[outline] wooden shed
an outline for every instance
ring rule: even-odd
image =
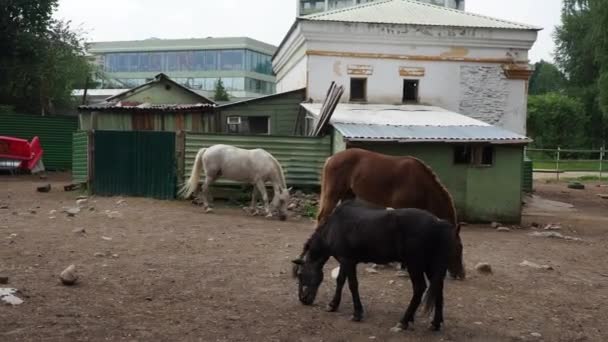
[[[217,132],[219,128],[219,121],[215,103],[204,96],[175,82],[162,73],[155,77],[152,81],[108,98],[104,102],[78,107],[79,113],[79,130],[149,131]]]
[[[300,104],[305,100],[306,92],[306,88],[291,91],[227,104],[219,106],[221,126],[221,132],[225,133],[242,134],[252,134],[275,135],[285,136],[299,134],[296,130],[297,119],[301,110]]]

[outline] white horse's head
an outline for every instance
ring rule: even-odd
[[[275,194],[273,201],[273,205],[278,212],[279,219],[283,221],[286,220],[290,196],[290,192],[292,188],[281,188],[278,194]]]

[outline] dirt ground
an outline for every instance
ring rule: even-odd
[[[441,333],[427,332],[428,318],[419,316],[413,330],[397,334],[389,332],[403,313],[412,293],[409,279],[397,277],[394,269],[380,269],[376,275],[365,271],[367,265],[359,265],[361,295],[366,312],[362,324],[348,321],[352,310],[349,290],[345,288],[343,303],[339,313],[327,313],[323,309],[331,298],[335,283],[329,276],[333,261],[326,268],[326,279],[321,288],[314,307],[305,307],[298,302],[295,281],[291,277],[291,259],[298,255],[302,245],[313,229],[313,223],[306,219],[282,222],[261,217],[249,217],[241,209],[218,208],[214,214],[205,214],[187,201],[162,201],[134,198],[90,198],[89,203],[95,210],[84,209],[74,217],[68,217],[61,208],[74,206],[78,192],[63,192],[62,185],[69,179],[64,175],[51,175],[48,181],[54,186],[50,193],[37,193],[34,188],[44,182],[32,176],[0,176],[0,252],[0,274],[10,277],[7,287],[17,288],[24,303],[18,306],[0,305],[0,341],[445,341],[608,341],[608,201],[596,196],[608,189],[592,186],[583,191],[566,189],[565,184],[536,184],[536,196],[573,203],[574,209],[545,210],[531,208],[522,225],[560,223],[562,234],[582,238],[578,241],[529,236],[535,229],[529,228],[499,232],[486,225],[468,225],[462,229],[468,277],[465,281],[449,280],[446,284],[445,327]],[[58,274],[71,263],[76,265],[81,278],[75,287],[60,285]],[[479,262],[491,263],[494,275],[479,275],[473,268]],[[538,269],[518,265],[525,260],[551,266],[553,270]],[[73,232],[84,227],[85,233]]]

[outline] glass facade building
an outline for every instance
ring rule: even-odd
[[[91,43],[88,51],[96,57],[96,62],[107,77],[124,87],[133,87],[143,84],[159,73],[163,72],[177,82],[194,89],[213,91],[217,82],[221,78],[227,90],[235,97],[252,97],[275,93],[275,80],[272,69],[271,57],[276,47],[247,38],[208,38],[206,39],[176,40],[151,40],[130,42],[113,42]]]

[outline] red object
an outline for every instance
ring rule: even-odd
[[[34,137],[30,143],[26,140],[12,137],[0,136],[0,159],[13,160],[22,161],[20,167],[31,171],[41,159],[43,155],[43,150],[41,147],[40,142],[38,137]]]

